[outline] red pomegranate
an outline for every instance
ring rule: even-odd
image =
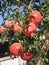
[[[22,28],[18,25],[18,22],[15,22],[10,28],[10,30],[14,30],[12,31],[16,32]]]
[[[24,51],[21,56],[22,59],[28,61],[32,59],[33,55],[33,53],[32,52]]]
[[[12,55],[17,56],[21,55],[21,54],[23,51],[23,46],[19,43],[13,43],[10,47],[10,51]]]
[[[22,30],[23,34],[29,37],[30,36],[34,35],[34,34],[36,31],[36,25],[35,24],[31,22],[32,23],[30,23],[22,28]]]
[[[40,23],[43,18],[43,17],[39,11],[35,10],[36,11],[32,11],[29,15],[30,19],[27,21],[32,22],[37,25]]]
[[[14,30],[15,32],[19,30],[21,28],[18,24],[18,22],[14,23]]]

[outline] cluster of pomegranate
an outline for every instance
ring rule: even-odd
[[[16,43],[18,42],[14,43],[10,46],[10,53],[12,54],[12,58],[17,57],[15,56],[19,56],[24,60],[28,61],[32,59],[33,55],[33,53],[28,51],[24,50],[24,48],[21,43]]]
[[[29,17],[29,21],[28,19],[29,24],[22,27],[20,27],[18,22],[17,21],[11,22],[13,21],[6,21],[4,24],[4,26],[0,26],[0,33],[1,35],[3,31],[7,28],[8,28],[13,31],[16,32],[19,30],[21,30],[23,33],[25,35],[29,37],[29,36],[33,36],[35,34],[38,23],[39,25],[40,23],[43,18],[43,17],[39,11],[35,10],[35,11],[30,12]]]
[[[30,12],[29,17],[29,21],[28,19],[29,24],[23,27],[23,31],[24,35],[29,36],[33,36],[35,34],[38,23],[39,25],[40,23],[43,18],[43,17],[39,11],[35,10],[35,11]]]
[[[22,30],[23,34],[29,37],[29,36],[33,36],[35,34],[36,30],[37,27],[35,27],[39,24],[40,24],[41,21],[43,17],[39,11],[32,11],[29,15],[29,21],[28,19],[29,24],[22,27]],[[29,51],[24,50],[23,46],[19,43],[13,43],[10,47],[10,52],[15,56],[22,56],[20,57],[24,60],[27,60],[28,61],[32,59],[33,55],[33,53]],[[18,28],[20,29],[19,25]],[[18,23],[17,22],[17,24],[18,24]],[[16,25],[16,24],[15,23],[15,25]],[[15,30],[16,32],[16,29]]]
[[[2,27],[1,25],[0,28],[0,33],[1,35],[4,31],[4,30],[8,29],[13,31],[16,32],[19,30],[21,30],[25,36],[30,37],[34,35],[36,31],[37,25],[40,24],[40,23],[43,18],[43,17],[40,12],[35,10],[35,11],[30,12],[29,17],[29,21],[28,19],[29,24],[22,27],[21,27],[17,21],[11,22],[13,21],[9,21],[7,20]],[[29,51],[24,50],[24,48],[21,43],[16,43],[18,42],[14,43],[10,46],[10,52],[12,55],[12,57],[21,56],[21,57],[23,60],[27,60],[28,61],[32,59],[33,55],[33,53]]]
[[[0,34],[1,34],[5,31],[3,30],[7,30],[7,29],[12,31],[15,32],[17,32],[20,28],[21,30],[21,28],[18,23],[17,21],[12,21],[14,22],[6,20],[3,26],[0,26]]]

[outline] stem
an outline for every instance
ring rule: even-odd
[[[32,1],[34,0],[31,0],[28,7],[31,7]]]

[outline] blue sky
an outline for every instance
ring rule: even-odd
[[[0,14],[0,26],[3,22],[3,18]],[[21,6],[20,9],[21,13],[23,10],[23,6]],[[6,12],[4,16],[7,16],[7,12]],[[15,6],[12,8],[15,9]],[[8,10],[8,7],[7,8]],[[12,13],[11,12],[11,14],[12,14]]]
[[[38,7],[40,4],[45,3],[45,0],[40,0],[40,3],[39,5],[39,2],[35,3]],[[0,26],[3,22],[3,18],[0,14]],[[23,7],[24,6],[20,7],[20,11],[22,12],[23,11]],[[13,9],[17,8],[15,7],[17,6],[12,6]],[[5,13],[5,16],[7,16],[7,13]],[[7,9],[9,8],[8,6]]]
[[[0,14],[0,26],[3,22],[3,18]]]

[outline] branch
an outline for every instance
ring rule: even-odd
[[[28,7],[31,7],[32,1],[34,0],[31,0]]]
[[[22,2],[20,2],[23,6],[27,8],[27,9],[31,7],[31,4],[33,0],[31,0],[28,6],[24,3]]]
[[[27,8],[29,7],[24,3],[20,1],[20,2],[22,5],[23,6]]]

